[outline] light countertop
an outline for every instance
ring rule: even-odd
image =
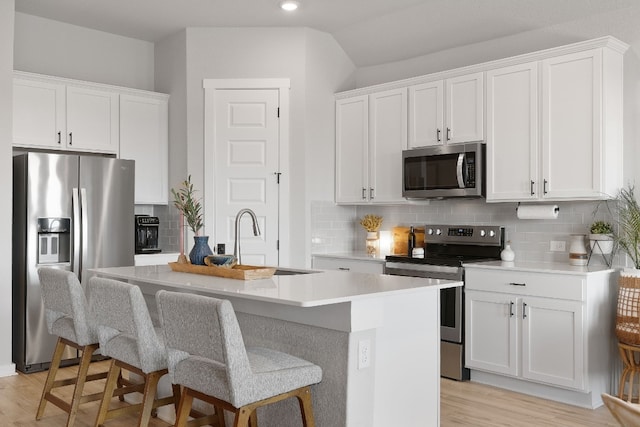
[[[468,263],[464,264],[465,269],[473,268],[488,269],[508,271],[525,271],[543,273],[568,274],[576,275],[577,274],[608,273],[615,270],[604,265],[574,266],[567,263],[542,262],[532,261],[515,261],[511,262],[497,261],[493,261],[474,263]]]
[[[270,278],[244,281],[204,275],[176,272],[172,271],[168,265],[121,267],[90,269],[90,272],[105,277],[133,282],[137,281],[150,284],[155,284],[165,287],[253,300],[257,300],[293,306],[306,307],[321,306],[389,295],[416,292],[430,288],[444,288],[462,286],[460,281],[394,276],[338,271],[317,271],[310,274],[286,275],[274,276]]]

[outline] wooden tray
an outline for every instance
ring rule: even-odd
[[[276,269],[275,267],[271,267],[244,265],[236,265],[231,268],[226,268],[214,266],[198,265],[187,263],[170,262],[169,265],[173,271],[207,275],[242,280],[249,280],[269,278],[272,277]]]

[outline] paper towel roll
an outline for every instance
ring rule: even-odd
[[[517,217],[520,219],[557,219],[559,212],[559,207],[556,205],[519,205],[517,208]]]

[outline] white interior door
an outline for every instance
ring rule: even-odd
[[[243,264],[256,265],[278,265],[278,241],[279,237],[278,222],[279,191],[278,187],[279,171],[279,141],[278,108],[279,94],[277,89],[227,89],[215,91],[215,144],[213,162],[206,162],[215,165],[214,176],[214,217],[215,227],[214,234],[216,243],[226,243],[226,253],[232,253],[235,239],[235,218],[240,209],[249,208],[255,212],[261,232],[260,236],[254,236],[251,218],[248,214],[243,215],[240,225],[239,240]]]

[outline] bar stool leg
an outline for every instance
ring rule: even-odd
[[[115,363],[115,359],[112,359],[107,380],[105,386],[103,398],[99,408],[95,424],[96,427],[102,425],[106,419],[109,408],[110,400],[112,399],[114,391],[117,385],[118,379],[121,373],[121,368]]]
[[[84,346],[82,357],[78,370],[77,378],[71,403],[71,406],[67,426],[70,427],[74,425],[79,406],[83,395],[83,391],[91,361],[93,355],[98,346],[97,344]]]
[[[63,353],[66,346],[63,342],[61,338],[58,338],[57,342],[47,376],[47,377],[38,408],[36,416],[36,420],[40,420],[43,416],[47,401],[46,395],[51,392],[60,363],[61,362]]]

